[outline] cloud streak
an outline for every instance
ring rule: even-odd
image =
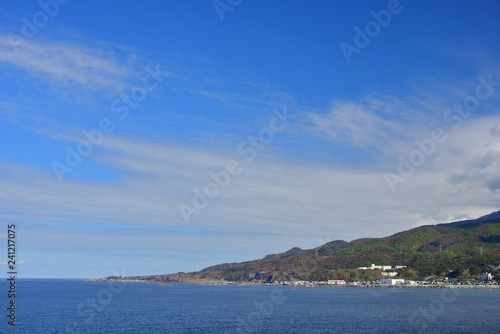
[[[397,148],[397,143],[413,139],[417,134],[425,129],[426,116],[407,103],[393,98],[375,98],[368,96],[358,102],[338,100],[333,101],[330,111],[323,113],[308,114],[312,126],[310,131],[331,140],[344,142],[354,146],[363,147],[371,147],[384,152]]]
[[[382,236],[455,212],[460,215],[469,212],[489,213],[499,194],[484,202],[484,186],[472,185],[466,195],[459,195],[460,185],[447,181],[453,170],[438,158],[435,170],[415,174],[396,195],[389,193],[381,173],[325,167],[313,167],[305,162],[291,164],[286,161],[274,161],[262,154],[254,163],[243,166],[244,172],[232,180],[230,184],[188,227],[212,233],[231,236],[242,241],[255,237],[254,241],[281,238],[272,251],[278,251],[287,245],[317,246],[317,238],[334,233],[340,238],[347,240],[363,236]],[[186,227],[177,210],[178,203],[192,199],[192,189],[210,180],[209,171],[223,169],[227,161],[236,158],[233,153],[209,152],[185,147],[134,140],[134,142],[115,135],[105,142],[106,155],[95,152],[95,160],[122,170],[126,174],[122,180],[105,183],[83,183],[73,178],[60,185],[50,174],[7,163],[2,164],[3,177],[0,185],[4,191],[0,194],[3,217],[14,216],[26,221],[37,219],[88,224],[125,223],[140,226]],[[217,247],[229,251],[230,243],[219,243]],[[466,161],[454,160],[454,166],[466,166]],[[219,239],[211,237],[208,243],[215,245]],[[451,151],[456,142],[451,138],[449,147]],[[470,132],[484,131],[480,126]],[[196,240],[189,236],[187,244]],[[475,146],[467,149],[473,151]]]
[[[108,90],[118,92],[125,88],[124,80],[132,74],[130,68],[125,64],[119,62],[117,55],[108,50],[91,48],[59,42],[45,42],[25,41],[16,49],[12,48],[11,42],[7,36],[3,35],[0,38],[0,62],[14,65],[36,77],[53,84],[77,86],[81,89],[92,91]]]

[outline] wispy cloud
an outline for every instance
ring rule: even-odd
[[[315,246],[317,238],[334,231],[339,238],[349,239],[366,235],[381,236],[409,227],[416,222],[426,222],[436,217],[471,212],[487,213],[494,204],[496,195],[485,201],[481,187],[472,187],[467,194],[457,194],[458,187],[448,182],[449,167],[416,174],[395,195],[389,192],[381,173],[337,169],[326,167],[313,167],[306,163],[279,161],[262,157],[245,167],[241,175],[235,176],[229,185],[199,216],[193,217],[191,228],[226,234],[242,241],[252,239],[270,241],[280,236],[280,240],[275,246],[277,251],[290,245]],[[94,159],[126,171],[123,180],[106,183],[85,183],[69,178],[62,184],[57,183],[53,175],[19,166],[3,163],[2,170],[5,176],[1,181],[2,215],[16,215],[21,220],[37,219],[87,223],[124,223],[142,226],[146,225],[186,227],[178,211],[178,203],[192,201],[194,187],[201,187],[210,180],[209,172],[223,169],[227,161],[239,158],[232,153],[202,151],[187,147],[110,137],[105,147],[108,151],[105,156],[95,153]],[[217,243],[218,237],[210,238],[210,242],[225,250],[230,243]],[[197,238],[190,237],[185,240],[186,245]]]
[[[17,49],[13,48],[8,36],[2,35],[0,39],[0,62],[15,65],[35,77],[40,78],[48,82],[63,85],[75,85],[84,90],[95,91],[103,90],[120,91],[125,87],[124,79],[131,76],[131,70],[124,62],[120,61],[118,56],[108,49],[100,49],[94,46],[93,48],[75,45],[63,42],[50,42],[26,41],[19,45]]]
[[[455,131],[450,128],[451,121],[445,117],[448,111],[458,104],[463,104],[464,99],[474,95],[476,87],[482,83],[477,72],[472,76],[461,78],[463,82],[458,82],[456,77],[451,81],[445,78],[438,78],[424,77],[420,83],[413,84],[411,93],[391,94],[374,93],[366,95],[357,100],[335,99],[327,112],[310,112],[306,116],[310,124],[306,129],[310,134],[323,137],[328,140],[363,148],[370,147],[382,153],[394,156],[411,152],[415,147],[415,141],[430,137],[432,130],[441,127],[446,133]],[[481,112],[474,111],[463,123],[470,123],[495,112],[499,95],[496,91],[491,97],[480,103]],[[493,76],[490,71],[487,77]]]
[[[479,147],[477,147],[477,152],[474,156],[470,158],[461,166],[459,170],[451,175],[450,179],[452,183],[464,185],[471,188],[471,184],[477,184],[486,188],[493,192],[500,190],[500,170],[499,166],[500,156],[500,122],[492,127],[490,125],[490,132],[486,131],[488,128],[482,130],[483,136],[491,136]]]
[[[335,100],[330,110],[325,113],[312,113],[308,115],[312,124],[311,133],[323,136],[327,139],[341,141],[358,147],[373,147],[381,151],[393,150],[399,142],[413,139],[418,132],[424,130],[426,121],[424,115],[408,103],[392,98],[381,99],[368,96],[360,101],[351,101]]]

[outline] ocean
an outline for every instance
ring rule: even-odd
[[[16,288],[15,326],[8,325],[9,300],[7,294],[9,287],[4,278],[0,284],[2,313],[0,329],[2,333],[159,333],[490,333],[497,332],[500,327],[500,290],[371,288],[320,288],[260,286],[255,285],[237,286],[182,284],[163,286],[154,283],[88,282],[79,280],[31,279],[18,280]]]

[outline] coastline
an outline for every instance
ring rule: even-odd
[[[315,288],[317,287],[322,288],[402,288],[417,289],[421,288],[426,289],[500,289],[500,285],[496,284],[466,284],[462,285],[452,284],[418,284],[414,285],[404,284],[396,284],[392,285],[386,284],[312,284],[303,285],[305,284],[289,284],[267,283],[244,283],[221,281],[200,281],[170,282],[146,280],[133,280],[121,279],[117,280],[99,279],[85,279],[82,281],[93,282],[111,282],[134,283],[148,283],[161,285],[166,283],[171,284],[186,284],[209,285],[238,285],[251,286],[255,285],[262,286],[271,286],[275,287],[279,286],[290,287]]]

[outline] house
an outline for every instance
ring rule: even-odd
[[[490,273],[484,273],[479,275],[479,280],[491,280],[493,279],[493,275]]]
[[[406,266],[396,265],[394,267],[381,265],[382,266],[378,266],[372,263],[370,267],[360,267],[356,269],[361,270],[370,270],[379,269],[383,271],[393,269],[397,269],[406,268]]]
[[[494,270],[500,270],[500,264],[496,267],[494,267]]]
[[[358,270],[370,270],[379,269],[383,271],[391,269],[391,266],[376,266],[375,264],[371,264],[371,266],[369,267],[359,267]]]
[[[395,276],[399,273],[395,272],[382,272],[382,276],[394,277]]]
[[[345,280],[328,280],[328,284],[331,285],[344,285],[346,284]]]
[[[383,285],[395,285],[404,284],[404,279],[381,279],[380,282]]]

